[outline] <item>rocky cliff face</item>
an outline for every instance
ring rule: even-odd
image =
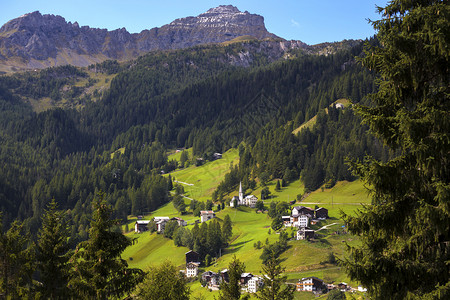
[[[107,59],[115,59],[122,60],[134,58],[141,54],[154,50],[176,49],[209,43],[219,43],[231,40],[237,37],[247,35],[258,39],[273,38],[279,38],[266,30],[262,16],[239,11],[236,7],[230,5],[213,8],[198,16],[178,19],[167,25],[149,30],[145,30],[137,34],[131,34],[124,28],[111,31],[84,26],[80,27],[77,23],[66,22],[62,16],[43,15],[38,12],[30,13],[10,21],[0,28],[0,71],[14,70],[15,67],[24,68],[42,68],[50,66],[69,64],[80,66],[84,66]]]

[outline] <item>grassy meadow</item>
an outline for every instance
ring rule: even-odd
[[[171,173],[171,176],[179,183],[183,185],[185,192],[185,196],[191,198],[202,201],[206,201],[207,199],[211,199],[211,195],[219,183],[223,180],[225,175],[229,170],[231,165],[235,165],[239,163],[238,149],[232,149],[222,154],[223,158],[211,162],[207,162],[203,165],[198,167],[192,164],[186,168],[177,170]],[[179,156],[181,156],[181,152],[169,156],[169,159],[174,159],[179,160]]]
[[[364,203],[370,203],[370,199],[362,183],[358,180],[353,182],[339,182],[331,189],[320,189],[311,193],[301,201],[297,201],[294,205],[303,205],[313,208],[317,205],[328,209],[330,218],[311,227],[318,231],[318,238],[313,241],[298,241],[294,239],[288,242],[289,248],[281,256],[289,282],[295,283],[301,278],[311,276],[322,278],[326,282],[347,282],[356,287],[358,282],[352,282],[340,267],[327,262],[331,251],[338,259],[345,256],[346,244],[352,245],[359,242],[357,237],[343,233],[345,228],[341,216],[342,211],[350,215]],[[229,247],[222,250],[222,255],[209,268],[201,268],[199,272],[210,270],[216,272],[226,268],[234,255],[245,264],[247,273],[261,274],[261,263],[260,256],[263,250],[254,248],[254,244],[260,241],[263,246],[267,242],[274,243],[280,236],[272,230],[269,231],[272,220],[268,217],[267,212],[262,213],[247,207],[231,208],[227,206],[224,210],[217,212],[216,217],[220,222],[228,213],[233,223],[233,236]],[[184,255],[189,249],[182,247],[175,247],[173,241],[155,233],[151,234],[147,233],[137,234],[133,233],[135,218],[130,217],[128,227],[131,231],[127,235],[135,240],[134,244],[125,250],[122,257],[127,260],[130,266],[144,269],[153,264],[160,264],[167,260],[175,264],[180,270],[185,268]],[[214,189],[228,171],[231,164],[238,164],[238,151],[234,149],[223,154],[223,158],[197,167],[193,165],[172,172],[171,176],[183,184],[187,196],[203,201],[209,199]],[[268,183],[272,196],[264,201],[267,209],[272,201],[291,201],[297,199],[297,195],[304,195],[304,186],[300,180],[295,181],[275,192],[276,179]],[[190,229],[198,218],[193,216],[192,211],[180,216],[170,202],[144,218],[149,219],[155,216],[181,217],[187,221]],[[197,280],[190,284],[192,291],[192,297],[204,297],[204,299],[213,299],[219,293],[201,287]],[[313,294],[296,292],[296,299],[314,299]],[[262,187],[258,186],[254,191],[246,191],[246,194],[255,194],[259,199]],[[179,160],[180,152],[169,156],[169,159],[175,159]],[[291,235],[296,233],[290,228],[283,228]],[[237,190],[228,197],[238,194]],[[190,200],[184,199],[188,205]]]

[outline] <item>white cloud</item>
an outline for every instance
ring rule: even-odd
[[[294,27],[300,27],[300,24],[296,21],[293,19],[291,19],[291,26]]]

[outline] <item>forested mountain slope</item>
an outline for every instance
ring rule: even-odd
[[[42,211],[49,200],[55,198],[62,208],[70,210],[73,241],[85,238],[89,222],[90,204],[97,190],[105,190],[107,199],[117,210],[117,217],[125,219],[127,214],[152,210],[170,200],[167,192],[172,184],[159,175],[161,170],[169,172],[178,166],[167,158],[167,150],[177,147],[193,147],[194,156],[210,159],[212,153],[240,146],[241,164],[215,194],[217,201],[239,180],[249,181],[285,177],[287,181],[301,177],[311,190],[325,182],[351,178],[343,159],[348,155],[362,158],[365,153],[380,155],[380,147],[368,136],[349,107],[343,110],[330,108],[328,115],[319,112],[337,99],[346,98],[359,103],[373,88],[373,76],[355,63],[354,55],[361,55],[362,44],[343,43],[334,55],[311,55],[304,51],[290,51],[288,59],[264,41],[248,41],[227,45],[200,46],[181,50],[151,53],[132,62],[120,65],[112,63],[91,66],[89,70],[70,67],[61,67],[42,71],[42,75],[26,74],[0,77],[0,117],[2,146],[0,151],[1,175],[0,205],[5,214],[4,223],[16,218],[24,220],[33,231],[37,228]],[[85,103],[78,110],[61,108],[35,113],[23,99],[29,97],[65,97],[60,86],[70,86],[89,77],[89,71],[103,69],[104,73],[116,74],[107,91],[95,101],[85,96]],[[316,128],[300,132],[297,136],[292,135],[292,130],[319,113]],[[110,155],[120,148],[124,149],[123,154]]]

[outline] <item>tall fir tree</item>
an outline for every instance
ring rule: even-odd
[[[231,240],[232,234],[232,222],[230,216],[227,214],[224,218],[222,226],[222,239],[225,244],[226,244]]]
[[[426,0],[416,1],[396,0],[379,9],[382,19],[371,23],[376,30],[380,46],[367,46],[361,63],[379,74],[379,91],[372,96],[374,106],[359,106],[357,110],[374,135],[395,151],[398,156],[384,163],[370,158],[363,163],[354,162],[353,169],[371,189],[372,203],[355,216],[344,215],[349,231],[361,236],[362,245],[350,247],[350,257],[343,262],[351,278],[359,281],[368,288],[368,292],[373,299],[403,299],[407,298],[434,299],[450,299],[450,149],[449,135],[450,131],[449,78],[450,6],[446,0]]]
[[[70,256],[68,239],[69,237],[69,231],[65,213],[57,210],[57,205],[54,198],[49,204],[42,218],[42,225],[39,231],[36,249],[36,253],[37,271],[39,272],[41,285],[38,288],[41,296],[47,299],[67,299],[70,295],[70,291],[68,287],[70,272],[69,260]]]
[[[233,256],[232,260],[229,264],[228,269],[228,275],[229,279],[228,283],[223,281],[220,286],[221,290],[218,300],[230,300],[249,299],[245,296],[241,297],[241,287],[240,282],[241,274],[245,272],[245,267],[244,263],[240,262],[240,260]]]
[[[271,257],[263,264],[261,273],[264,274],[263,281],[263,285],[261,289],[257,291],[256,298],[263,300],[290,300],[294,299],[295,285],[287,285],[285,284],[287,277],[282,275],[285,269],[285,268],[281,266],[281,260],[277,258],[275,254],[272,251]]]
[[[141,299],[156,300],[162,299],[169,300],[188,300],[191,292],[185,278],[169,260],[158,266],[151,266],[143,282],[137,287],[137,294]]]
[[[5,299],[22,299],[31,297],[33,291],[32,280],[31,280],[35,265],[34,264],[34,250],[30,243],[29,235],[24,233],[23,224],[18,221],[14,221],[5,233],[3,229],[2,215],[0,212],[0,292]]]
[[[121,297],[130,293],[143,278],[144,274],[142,270],[135,268],[128,268],[127,262],[120,257],[122,253],[132,242],[120,232],[113,231],[112,228],[118,221],[111,219],[112,212],[111,208],[104,199],[104,194],[100,192],[94,202],[94,210],[88,240],[79,244],[72,259],[75,269],[75,274],[70,283],[79,296],[88,298],[105,299],[112,297]]]

